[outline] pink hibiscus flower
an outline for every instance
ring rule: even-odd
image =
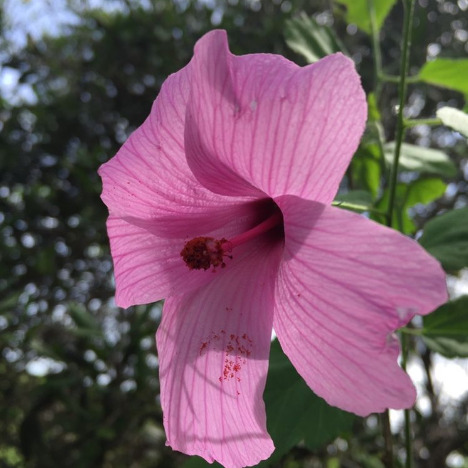
[[[392,332],[406,323],[416,314],[426,314],[446,300],[445,276],[438,263],[414,241],[365,217],[330,206],[364,129],[366,117],[366,99],[352,61],[338,53],[302,69],[281,56],[266,54],[235,56],[229,52],[225,31],[213,31],[198,41],[192,62],[166,80],[147,120],[135,131],[114,158],[100,168],[104,186],[102,197],[109,209],[108,229],[115,271],[117,304],[123,307],[166,299],[157,336],[164,424],[169,445],[180,451],[220,462],[227,468],[253,465],[269,456],[275,448],[266,430],[266,416],[262,397],[267,373],[271,333],[274,328],[283,349],[312,390],[330,404],[360,415],[411,406],[415,400],[415,387],[397,364],[399,345]]]

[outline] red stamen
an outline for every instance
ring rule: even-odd
[[[270,230],[281,223],[283,218],[280,211],[275,211],[275,213],[261,223],[249,230],[229,240],[224,238],[217,240],[211,237],[197,237],[187,242],[182,250],[180,254],[189,269],[208,270],[211,266],[224,268],[226,264],[223,257],[233,258],[230,254],[233,249]]]
[[[258,225],[251,229],[227,241],[232,249],[258,236],[263,233],[267,232],[281,223],[283,219],[281,211],[275,211],[275,213],[271,216]]]

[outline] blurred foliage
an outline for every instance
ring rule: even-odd
[[[468,357],[468,296],[462,296],[456,300],[449,302],[441,306],[435,312],[424,318],[424,325],[422,331],[424,340],[430,348],[448,357]]]
[[[357,63],[366,91],[373,87],[373,64],[366,22],[356,25],[346,23],[363,2],[293,0],[131,1],[116,1],[120,7],[112,10],[84,8],[82,2],[69,0],[69,9],[80,19],[56,36],[28,37],[25,47],[19,47],[6,38],[11,19],[2,10],[0,48],[3,70],[18,75],[17,89],[28,89],[27,98],[21,92],[0,95],[0,421],[0,467],[173,467],[198,462],[166,448],[158,395],[157,361],[153,338],[161,313],[160,304],[118,310],[113,303],[112,266],[105,229],[106,209],[99,199],[101,184],[96,172],[100,164],[110,158],[129,135],[145,118],[164,79],[189,61],[195,41],[214,26],[227,29],[233,53],[276,52],[304,65],[301,46],[320,43],[321,36],[330,41],[317,54],[344,47]],[[396,219],[405,231],[413,234],[437,213],[467,204],[466,142],[446,128],[415,127],[408,134],[408,142],[441,150],[451,159],[439,156],[424,169],[417,157],[402,171]],[[305,413],[300,435],[291,431],[291,451],[273,461],[274,466],[381,467],[384,443],[376,416],[354,420],[354,431],[331,431],[323,436],[321,448],[312,442],[306,430],[316,427]],[[369,100],[371,115],[365,136],[343,184],[343,199],[384,209],[387,193],[382,188],[389,175],[382,144],[393,139],[396,86],[388,82],[380,95]],[[426,59],[437,56],[452,60],[467,56],[467,1],[420,0],[416,13],[411,64],[413,75],[427,73]],[[453,450],[467,456],[468,425],[462,416],[468,402],[463,400],[449,412],[445,412],[430,381],[431,351],[426,348],[422,356],[427,373],[427,394],[432,405],[429,414],[416,410],[417,425],[415,446],[420,467],[440,468]],[[432,117],[440,104],[462,109],[463,93],[416,83],[410,87],[408,118]],[[398,1],[380,29],[385,73],[398,75],[402,6]],[[290,35],[288,40],[302,43],[289,50],[283,36],[287,24],[300,25],[302,36]],[[275,367],[283,358],[274,351],[270,378],[275,380]],[[320,35],[305,35],[304,24],[320,28]],[[284,388],[284,394],[295,400],[297,388]],[[459,75],[456,89],[464,92],[467,84]],[[300,387],[302,380],[282,383]],[[412,346],[423,346],[416,336]]]
[[[344,44],[339,40],[331,27],[325,24],[319,24],[317,20],[312,16],[308,16],[303,12],[299,16],[294,17],[286,22],[284,31],[286,43],[291,49],[304,57],[308,63],[312,63],[327,55],[337,52],[346,52]]]
[[[468,207],[465,207],[445,213],[438,217],[427,222],[422,236],[419,241],[431,255],[437,258],[445,270],[449,272],[458,271],[464,268],[468,268]]]
[[[379,30],[382,26],[389,12],[396,2],[396,0],[381,0],[371,5],[365,0],[338,0],[339,3],[346,6],[346,18],[348,23],[354,24],[362,30],[368,33],[371,33],[371,24],[369,12],[369,8],[373,7],[376,21],[376,25]]]
[[[468,115],[464,112],[457,109],[445,106],[438,109],[436,113],[437,117],[443,122],[443,124],[455,130],[464,136],[468,138]]]

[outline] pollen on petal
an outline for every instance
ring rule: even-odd
[[[217,240],[211,237],[197,237],[187,242],[186,243],[180,254],[189,269],[208,270],[211,266],[224,268],[226,264],[223,257],[233,258],[226,253],[227,249],[226,247],[230,243],[225,239]]]
[[[214,351],[222,353],[223,359],[221,374],[218,377],[219,382],[226,385],[235,384],[235,388],[237,396],[241,394],[239,385],[242,380],[242,370],[248,362],[248,358],[251,356],[253,345],[252,339],[245,333],[241,334],[233,333],[228,333],[223,329],[218,332],[213,332],[200,343],[199,351],[199,355],[203,356],[209,351]]]
[[[240,372],[242,368],[247,362],[247,358],[250,356],[252,348],[252,341],[245,332],[243,335],[231,334],[228,337],[228,341],[225,350],[224,368],[222,374],[219,378],[219,382],[235,379],[235,381],[240,382],[241,380]]]

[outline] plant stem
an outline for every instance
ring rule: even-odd
[[[420,336],[423,334],[424,329],[418,328],[412,328],[404,327],[399,329],[399,332],[409,335]]]
[[[405,447],[406,455],[405,468],[413,468],[412,447],[412,442],[411,425],[410,412],[409,408],[404,410],[405,434]],[[408,345],[408,338],[405,334],[401,334],[402,354],[402,368],[405,372],[407,367]]]
[[[398,173],[398,167],[401,149],[405,128],[404,116],[403,114],[407,88],[407,72],[409,60],[409,53],[411,41],[411,28],[414,10],[414,0],[403,0],[404,8],[404,22],[401,65],[400,73],[399,92],[399,106],[397,118],[394,159],[392,169],[389,191],[388,223],[389,226],[392,226],[393,214]]]
[[[381,211],[373,208],[367,205],[365,205],[357,203],[352,203],[344,201],[333,201],[331,205],[346,209],[354,210],[363,212],[367,212],[374,213],[379,215],[386,216],[386,212]]]
[[[376,101],[378,102],[380,96],[382,84],[381,79],[382,74],[383,76],[382,67],[382,61],[377,24],[374,0],[367,0],[367,4],[370,21],[371,28],[371,32],[372,46],[374,57],[374,71],[375,89]]]
[[[383,73],[381,73],[380,77],[382,81],[393,83],[399,83],[400,81],[400,76],[396,76],[390,75]],[[420,76],[410,76],[406,77],[406,83],[411,84],[417,83],[421,81],[419,77]]]
[[[388,408],[381,416],[381,421],[385,444],[385,450],[384,457],[383,461],[386,468],[393,468],[394,464],[393,463],[393,443],[390,422],[390,416]]]
[[[389,203],[387,216],[388,226],[392,227],[395,198],[398,175],[398,168],[401,149],[405,130],[404,109],[406,98],[408,81],[407,76],[409,60],[409,55],[411,43],[411,33],[414,11],[414,0],[403,0],[404,10],[404,18],[401,63],[400,69],[399,94],[399,105],[397,119],[394,157],[390,182],[389,192]],[[410,410],[404,410],[405,430],[406,468],[412,468],[412,446],[410,420]],[[402,347],[402,368],[406,370],[408,352],[407,345],[407,336],[401,333]]]
[[[406,119],[404,120],[404,124],[405,128],[412,127],[419,125],[426,125],[433,126],[442,125],[442,121],[440,119],[436,118],[430,118],[426,119]]]

